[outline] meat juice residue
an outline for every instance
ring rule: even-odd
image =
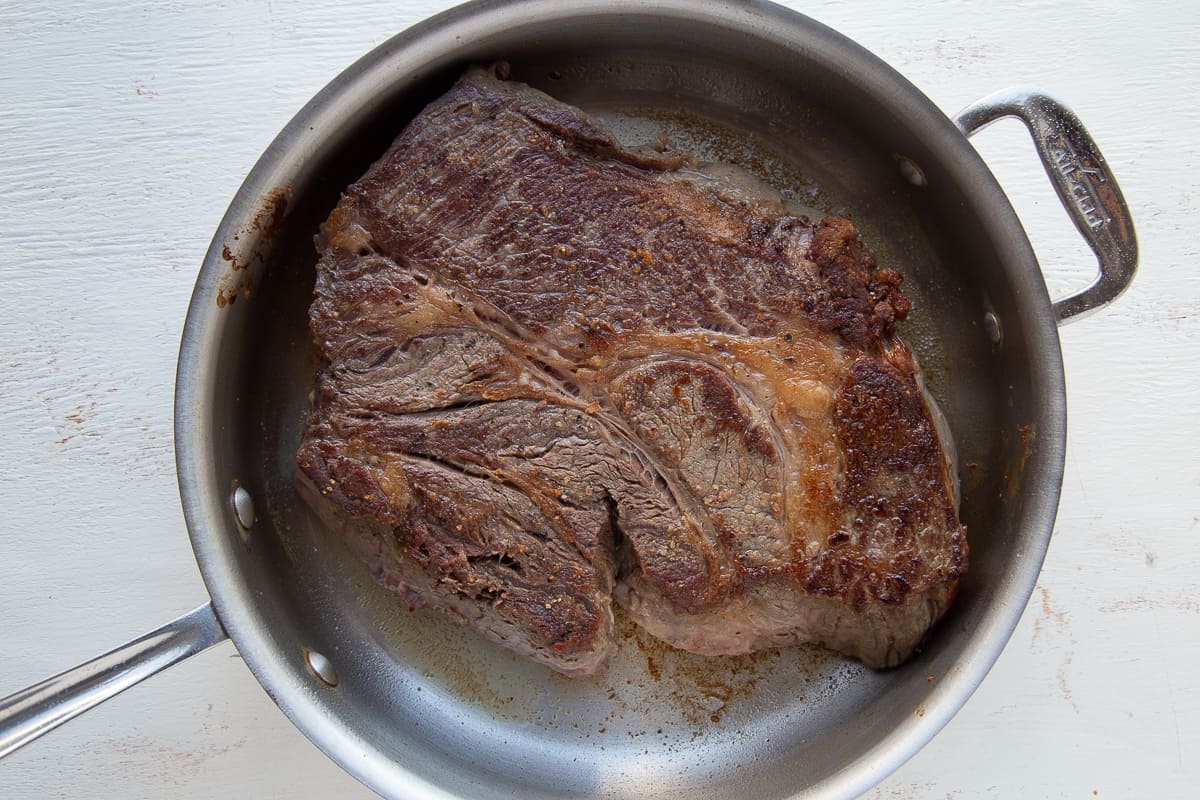
[[[645,633],[619,607],[615,612],[619,650],[604,670],[593,676],[569,677],[528,662],[429,611],[393,612],[388,637],[420,678],[422,696],[435,703],[441,696],[479,708],[493,718],[521,726],[528,725],[582,740],[621,738],[626,741],[647,738],[658,747],[685,744],[715,733],[739,735],[738,729],[784,703],[812,704],[814,710],[831,700],[842,683],[854,680],[862,667],[816,646],[774,648],[740,656],[705,657],[673,648]],[[376,587],[362,586],[370,594]]]
[[[240,297],[250,297],[254,287],[252,267],[261,266],[268,258],[272,245],[281,232],[287,213],[291,190],[286,187],[276,187],[265,194],[257,210],[245,228],[235,232],[230,239],[222,244],[221,258],[229,265],[230,271],[223,276],[218,286],[215,302],[220,309],[230,306]]]

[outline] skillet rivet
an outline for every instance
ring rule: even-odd
[[[989,311],[983,316],[984,327],[987,334],[993,345],[1000,346],[1002,339],[1002,331],[999,319],[994,312]]]
[[[248,532],[253,526],[256,520],[253,501],[252,497],[246,489],[235,482],[231,502],[236,522],[244,532]]]
[[[335,687],[338,683],[338,676],[330,660],[321,653],[306,647],[303,649],[306,665],[315,677],[322,683],[329,687]]]

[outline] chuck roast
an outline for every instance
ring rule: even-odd
[[[967,563],[967,543],[956,513],[947,449],[909,348],[893,332],[910,307],[895,271],[876,268],[851,222],[834,216],[813,223],[768,194],[704,172],[677,154],[624,149],[606,128],[582,112],[505,77],[503,67],[472,70],[412,121],[382,158],[348,190],[321,229],[311,330],[324,358],[297,463],[296,486],[319,515],[342,534],[380,582],[416,606],[431,606],[531,659],[568,674],[593,673],[614,650],[613,599],[649,632],[676,647],[704,654],[731,654],[795,642],[817,642],[879,668],[903,662],[951,602]]]

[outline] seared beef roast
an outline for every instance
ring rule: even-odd
[[[475,68],[411,122],[381,160],[345,194],[321,230],[311,329],[325,359],[304,439],[297,454],[297,485],[314,509],[343,535],[380,581],[415,606],[434,606],[504,645],[566,674],[592,673],[614,649],[613,597],[641,626],[672,645],[704,654],[734,654],[791,642],[819,642],[878,668],[902,662],[950,603],[967,562],[967,542],[956,512],[948,460],[910,350],[893,332],[909,307],[893,270],[877,270],[851,222],[834,216],[814,223],[767,195],[693,168],[677,155],[623,149],[608,130],[582,112],[492,71]]]

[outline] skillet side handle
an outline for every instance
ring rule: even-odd
[[[1037,152],[1058,196],[1080,232],[1095,253],[1099,263],[1099,277],[1089,288],[1054,302],[1053,308],[1059,324],[1078,319],[1112,302],[1129,286],[1137,268],[1137,245],[1132,219],[1116,180],[1095,143],[1074,113],[1059,101],[1034,87],[1022,86],[1001,90],[963,109],[954,120],[966,137],[1004,117],[1016,117],[1026,125],[1032,136]]]
[[[0,700],[0,759],[47,732],[148,677],[227,639],[227,634],[209,603],[145,635],[81,665]]]

